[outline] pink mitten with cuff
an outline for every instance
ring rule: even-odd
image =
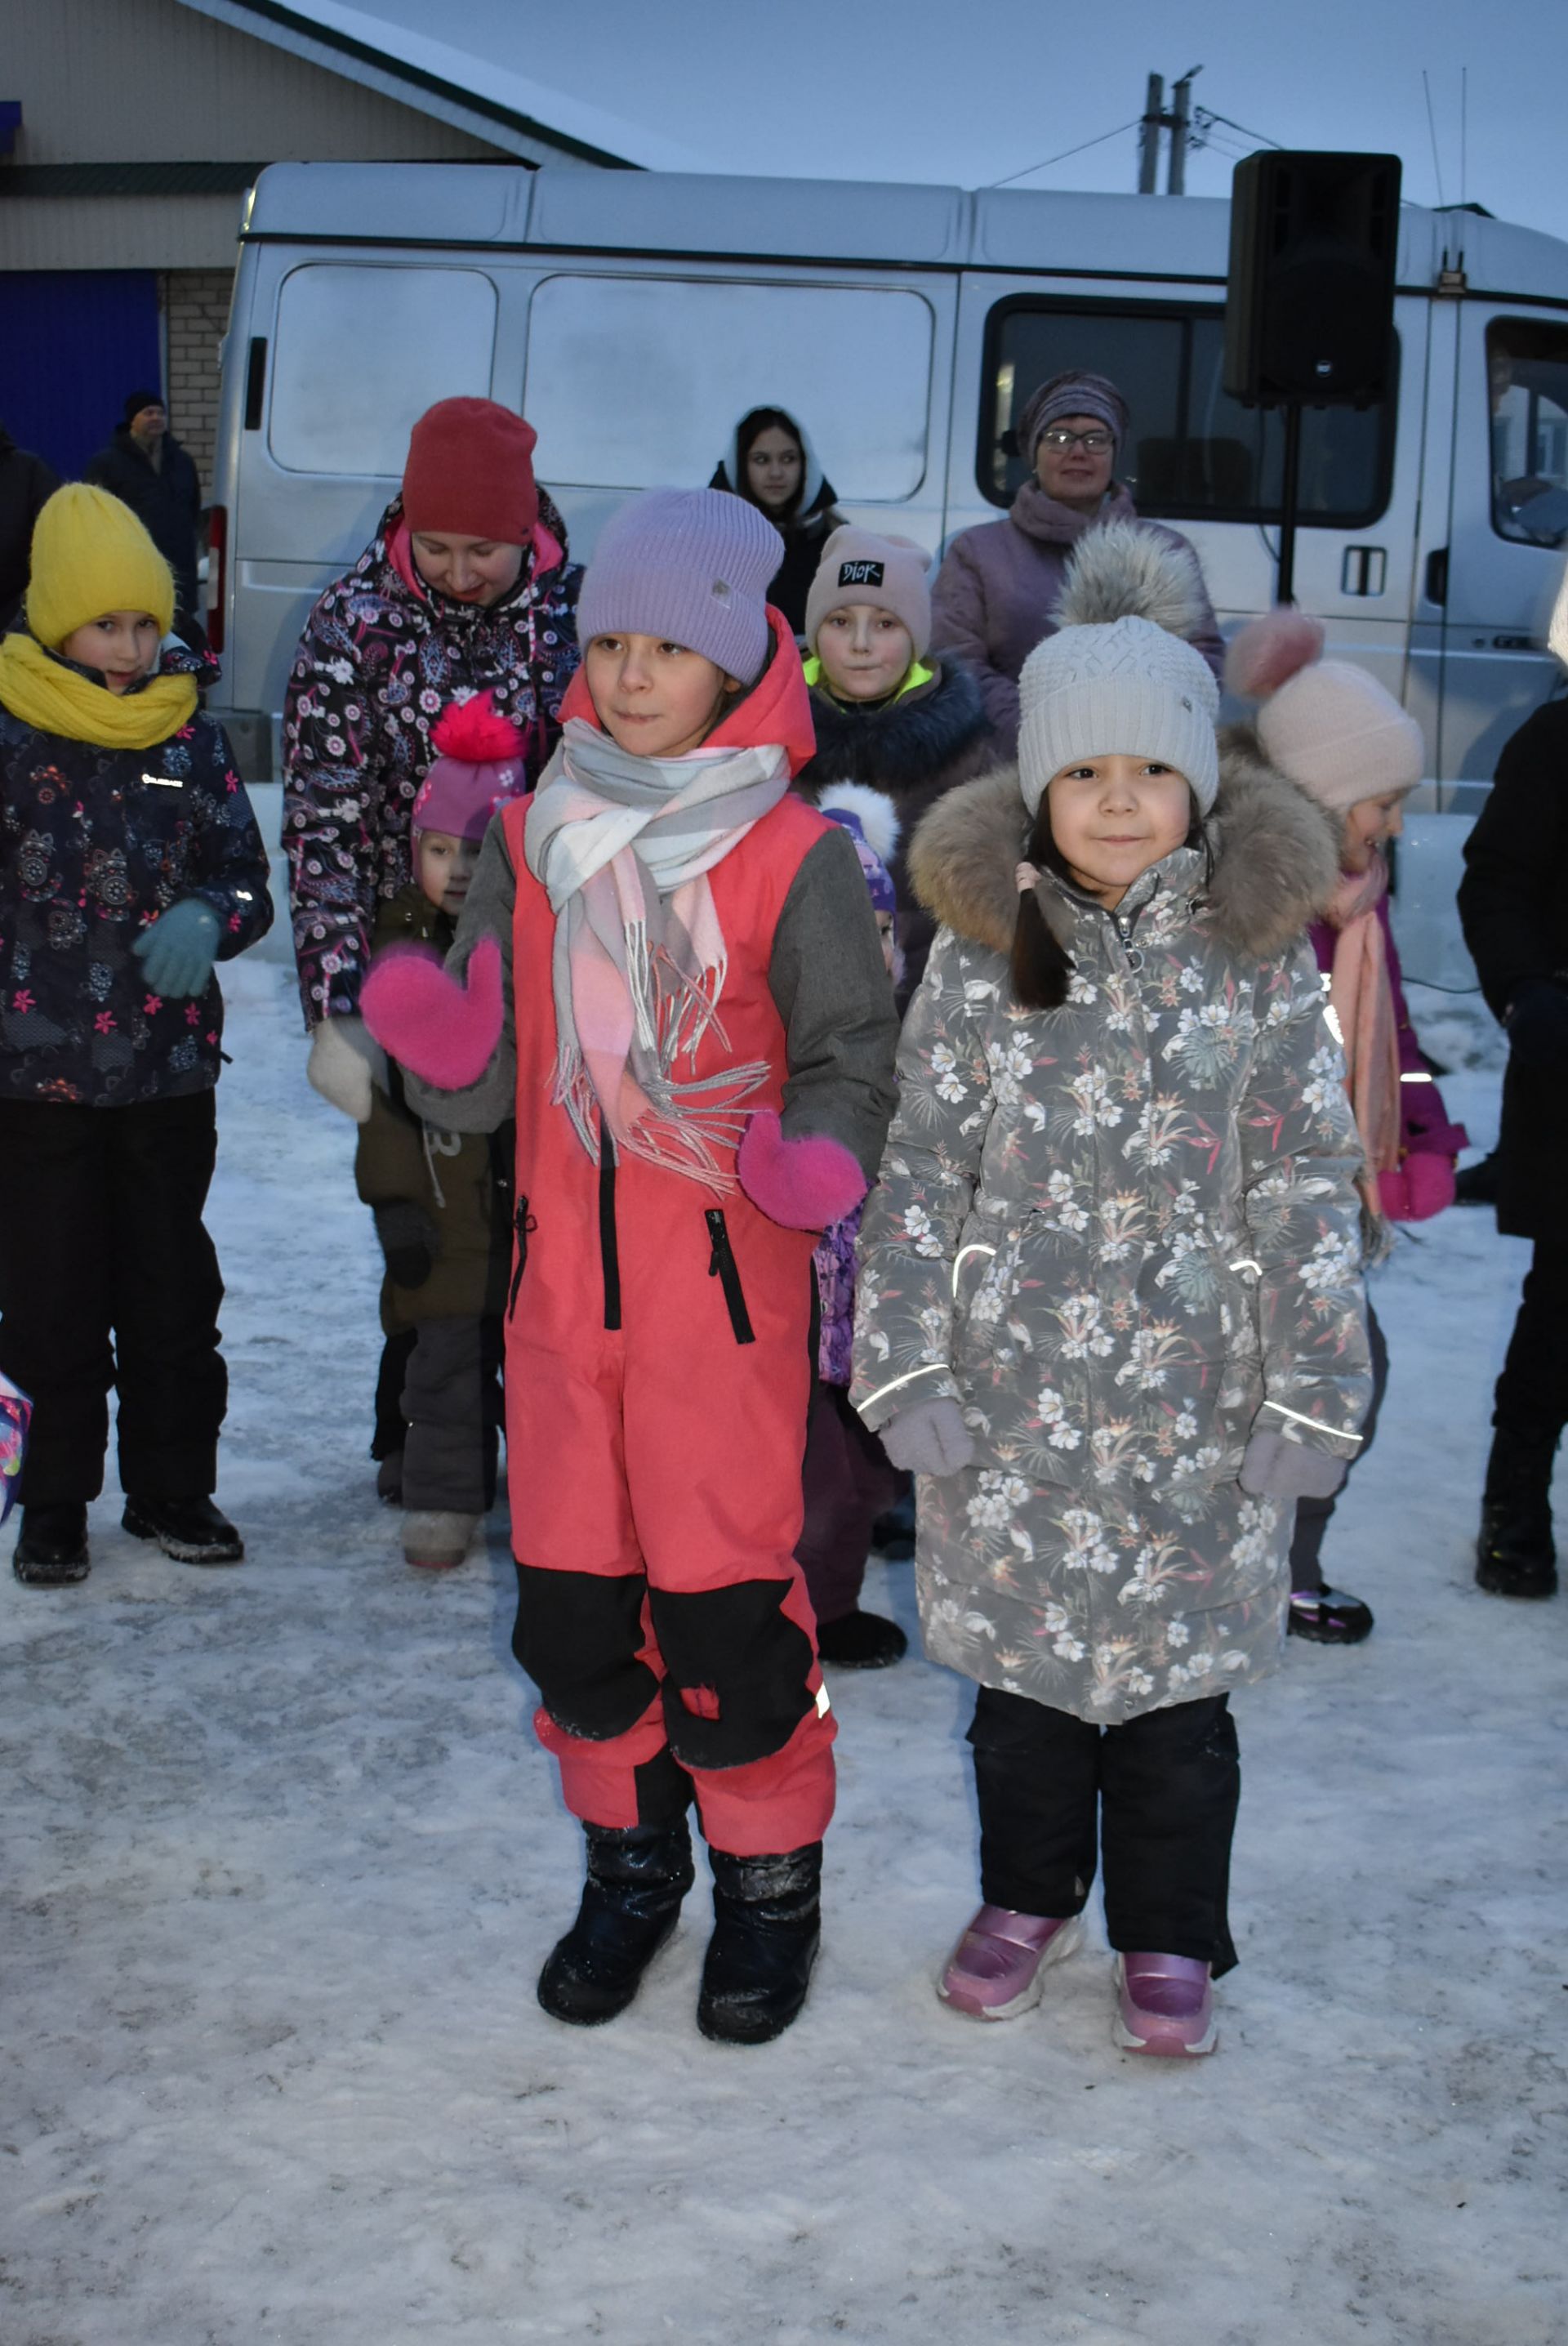
[[[796,1140],[784,1137],[778,1112],[762,1108],[750,1116],[738,1152],[737,1168],[742,1191],[771,1219],[784,1227],[807,1230],[822,1230],[851,1212],[866,1195],[868,1182],[856,1158],[841,1143],[825,1135],[809,1135]]]
[[[1397,1171],[1379,1174],[1379,1191],[1383,1214],[1392,1221],[1420,1221],[1436,1216],[1454,1203],[1455,1172],[1451,1158],[1426,1151],[1409,1155]]]
[[[467,1088],[483,1077],[502,1036],[504,1019],[500,946],[494,936],[478,941],[468,964],[465,983],[447,974],[441,956],[423,945],[392,946],[377,957],[364,982],[359,1006],[366,1026],[392,1059],[427,1084],[451,1091]]]

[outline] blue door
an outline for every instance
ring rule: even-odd
[[[16,444],[43,456],[63,478],[77,477],[121,419],[124,398],[134,388],[163,389],[157,279],[153,270],[0,271],[0,415]]]

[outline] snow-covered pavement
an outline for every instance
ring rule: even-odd
[[[485,1556],[435,1582],[405,1569],[363,1454],[376,1340],[370,1219],[352,1197],[350,1131],[306,1089],[290,974],[257,961],[236,968],[213,1221],[227,1279],[231,1403],[220,1493],[249,1540],[244,1567],[207,1574],[167,1561],[121,1534],[115,1490],[93,1509],[93,1577],[60,1593],[4,1587],[4,1905],[0,1912],[0,2338],[9,2346],[463,2346],[601,2338],[619,2346],[799,2346],[820,2338],[916,2346],[1559,2346],[1567,2334],[1564,1662],[1568,1605],[1507,1605],[1473,1589],[1471,1552],[1493,1377],[1525,1254],[1471,1210],[1417,1232],[1378,1283],[1394,1363],[1385,1423],[1331,1534],[1329,1575],[1373,1600],[1377,1634],[1348,1654],[1292,1645],[1279,1678],[1238,1699],[1245,1785],[1233,1902],[1242,1966],[1224,1984],[1220,2054],[1185,2071],[1115,2052],[1103,1943],[1062,1968],[1036,2014],[984,2030],[938,2007],[930,1977],[975,1898],[964,1685],[921,1662],[834,1682],[843,1789],[828,1854],[825,1949],[807,2014],[776,2046],[751,2052],[707,2045],[693,2024],[702,1896],[636,2007],[604,2032],[569,2032],[537,2009],[534,1976],[577,1897],[578,1838],[528,1731],[529,1695],[508,1654],[514,1579],[499,1516]],[[1428,1047],[1494,1063],[1495,1045],[1471,1008],[1414,990]],[[1449,1089],[1479,1142],[1494,1128],[1495,1066],[1481,1063]],[[909,1572],[893,1567],[869,1591],[914,1628]]]

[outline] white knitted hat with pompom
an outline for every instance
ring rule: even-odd
[[[1255,728],[1269,761],[1328,811],[1341,815],[1361,801],[1408,790],[1421,780],[1426,759],[1420,729],[1369,672],[1349,663],[1320,658],[1326,631],[1319,621],[1283,607],[1247,624],[1232,641],[1226,661],[1226,687],[1239,696],[1261,699]]]

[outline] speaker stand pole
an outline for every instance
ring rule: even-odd
[[[1282,607],[1294,602],[1294,566],[1298,509],[1300,459],[1301,408],[1299,401],[1288,400],[1284,403],[1284,441],[1281,513],[1276,602]]]

